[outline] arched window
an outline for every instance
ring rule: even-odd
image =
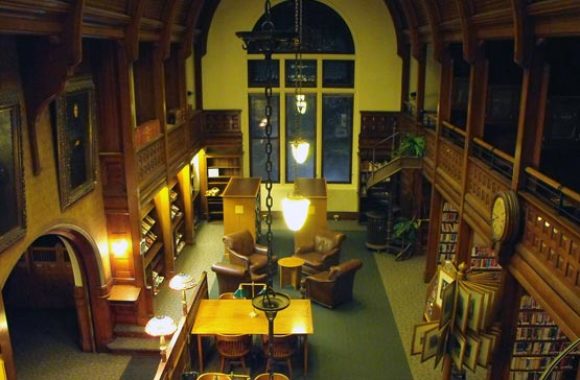
[[[280,163],[284,162],[285,182],[293,182],[295,177],[325,177],[329,183],[351,183],[353,114],[355,81],[354,74],[355,62],[353,38],[347,25],[337,12],[323,3],[312,0],[303,0],[302,47],[301,71],[302,77],[302,91],[307,103],[306,113],[300,116],[300,124],[296,123],[295,91],[297,79],[297,64],[294,47],[290,45],[281,47],[274,53],[274,97],[272,126],[273,160],[273,180],[280,183]],[[263,164],[265,137],[262,124],[264,101],[263,89],[268,78],[263,59],[249,44],[248,49],[248,83],[250,123],[250,164],[252,176],[266,176]],[[295,27],[295,1],[285,1],[271,8],[272,20],[277,30],[293,31]],[[298,135],[310,142],[310,153],[306,163],[299,165],[294,163],[288,143]],[[285,144],[286,158],[280,161],[280,143]],[[254,30],[261,30],[263,16],[255,23]],[[317,135],[322,141],[317,144]],[[317,160],[321,160],[321,165],[317,166]]]

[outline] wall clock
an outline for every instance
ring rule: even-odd
[[[497,242],[504,243],[509,243],[514,241],[518,235],[520,227],[520,220],[521,210],[517,194],[513,191],[503,191],[495,194],[492,202],[491,211],[491,225],[492,239]]]

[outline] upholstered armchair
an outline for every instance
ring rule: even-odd
[[[306,277],[304,281],[304,286],[305,296],[315,302],[329,308],[333,308],[352,299],[353,293],[354,278],[356,273],[362,266],[362,261],[358,259],[351,259],[336,266],[332,266],[330,270],[322,272]]]
[[[224,246],[229,257],[230,263],[240,265],[248,269],[251,275],[251,281],[259,282],[264,280],[267,276],[267,247],[259,244],[255,243],[252,234],[247,230],[237,232],[228,234],[223,237]],[[277,259],[273,257],[275,263]]]
[[[246,283],[252,281],[250,273],[244,266],[228,263],[220,263],[222,262],[213,264],[211,268],[213,272],[215,272],[218,283],[219,294],[230,292],[235,292],[238,288],[240,283]]]
[[[346,237],[346,234],[326,229],[315,231],[312,244],[300,247],[296,247],[294,255],[304,260],[302,268],[302,272],[306,275],[314,274],[323,271],[327,270],[333,265],[337,265],[339,262],[341,245]]]

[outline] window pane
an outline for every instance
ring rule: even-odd
[[[266,178],[266,168],[265,170],[266,156],[265,149],[266,143],[265,120],[265,112],[266,100],[264,94],[251,94],[249,97],[250,137],[250,158],[251,176]],[[279,97],[276,93],[271,99],[272,111],[271,121],[272,129],[272,178],[274,182],[279,182]]]
[[[344,183],[351,183],[352,130],[353,95],[323,95],[323,150],[322,173],[327,182]]]
[[[348,60],[325,60],[323,63],[323,87],[337,87],[350,88],[354,87],[354,61]]]
[[[293,60],[285,60],[286,83],[286,87],[297,87],[298,76],[297,69],[301,69],[301,73],[300,75],[302,82],[302,87],[316,87],[316,83],[317,62],[314,60],[302,60],[299,67],[297,67],[297,61]]]
[[[265,60],[248,60],[248,87],[265,87],[269,83],[268,66]],[[279,71],[280,69],[278,60],[272,60],[272,87],[279,87]]]
[[[286,95],[286,139],[287,143],[286,150],[286,182],[293,182],[295,177],[301,177],[314,178],[315,171],[316,133],[316,98],[315,94],[306,94],[305,97],[307,104],[306,112],[297,120],[298,113],[295,103],[295,94],[290,95]],[[299,136],[310,143],[310,147],[307,160],[302,164],[297,164],[294,160],[291,152],[290,141]]]

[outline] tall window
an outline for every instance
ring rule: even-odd
[[[294,48],[291,44],[279,48],[275,53],[272,79],[274,87],[278,88],[281,96],[274,101],[272,122],[273,128],[273,179],[278,183],[280,179],[280,162],[284,162],[285,182],[292,183],[296,177],[325,177],[328,183],[351,183],[353,123],[354,71],[355,63],[353,38],[348,27],[342,18],[329,6],[313,0],[303,0],[303,24],[301,82],[307,105],[307,111],[296,122],[295,89],[297,84]],[[265,175],[264,158],[265,131],[259,124],[264,117],[264,95],[256,93],[259,87],[263,87],[268,77],[267,68],[259,62],[259,56],[250,44],[248,48],[248,87],[250,94],[250,164],[252,177]],[[277,30],[294,30],[294,1],[285,1],[273,7],[270,13]],[[307,161],[302,164],[294,163],[289,142],[298,136],[310,142],[310,151]],[[285,154],[284,160],[280,160],[280,135],[284,136]],[[254,30],[260,30],[263,21],[262,17],[254,26]],[[315,138],[322,135],[320,143]],[[318,159],[322,163],[317,170]],[[285,112],[280,119],[279,111]]]

